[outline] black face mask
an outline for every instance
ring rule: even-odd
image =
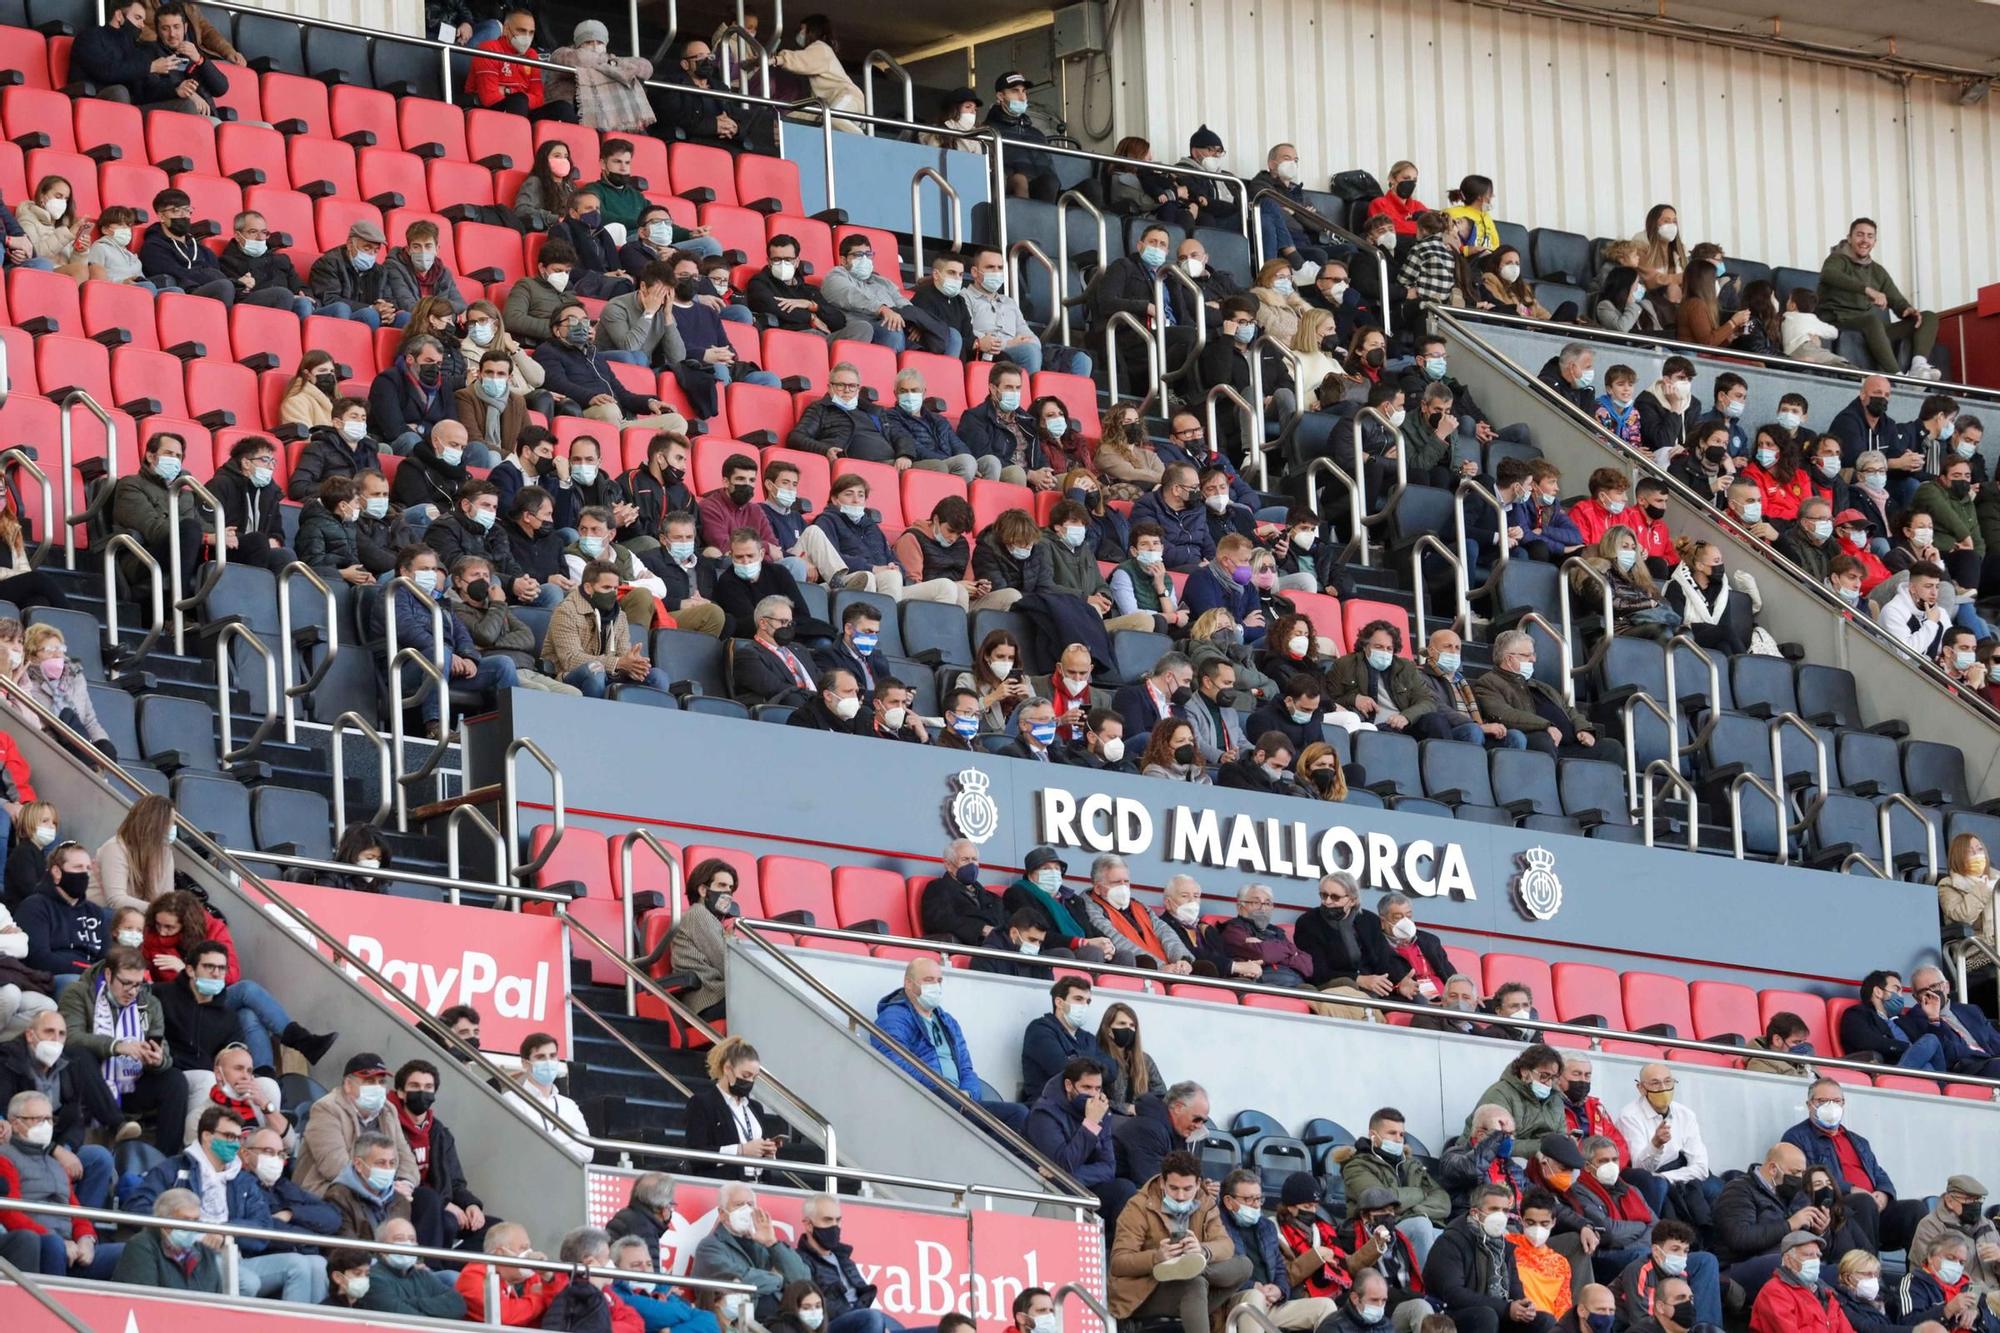
[[[1136,1041],[1136,1029],[1130,1028],[1114,1029],[1110,1035],[1114,1044],[1121,1049],[1130,1049]]]
[[[1384,350],[1380,348],[1373,348],[1366,353],[1364,359],[1367,365],[1373,368],[1379,368],[1384,365],[1386,359]]]
[[[787,645],[793,642],[795,637],[795,626],[787,624],[776,628],[772,633],[773,641],[781,645]]]
[[[435,1102],[436,1094],[432,1091],[410,1091],[402,1095],[403,1105],[415,1116],[421,1116],[430,1111]]]
[[[749,1096],[754,1087],[754,1079],[740,1078],[732,1081],[729,1087],[730,1096],[741,1099]]]
[[[1676,1324],[1684,1328],[1692,1327],[1696,1318],[1694,1302],[1690,1299],[1675,1303],[1669,1315],[1670,1319]]]
[[[674,285],[674,295],[677,302],[684,303],[692,302],[695,295],[695,284],[692,278],[677,279]]]
[[[1407,200],[1413,197],[1417,182],[1413,179],[1407,179],[1397,183],[1394,188],[1397,196],[1402,199]]]
[[[1176,764],[1184,766],[1193,764],[1197,757],[1197,749],[1191,742],[1176,747],[1172,753],[1172,758]]]
[[[1949,483],[1949,489],[1953,497],[1960,500],[1968,498],[1971,485],[1968,480],[1956,480]]]
[[[1773,1187],[1775,1195],[1782,1203],[1789,1204],[1799,1194],[1802,1184],[1802,1177],[1795,1175],[1787,1175],[1779,1178]]]
[[[1565,1086],[1564,1091],[1566,1097],[1570,1102],[1579,1104],[1585,1101],[1591,1093],[1591,1081],[1587,1079],[1570,1080]]]
[[[736,484],[729,487],[729,497],[734,505],[741,506],[749,503],[754,493],[753,486],[745,484]]]
[[[468,601],[483,603],[489,598],[491,586],[490,580],[482,578],[469,581],[464,592]]]
[[[1242,697],[1241,692],[1232,688],[1218,691],[1214,698],[1214,702],[1218,707],[1231,708],[1238,706]]]
[[[714,78],[717,72],[717,62],[711,57],[703,57],[693,62],[689,71],[691,77],[705,81]]]
[[[622,189],[630,182],[630,174],[620,173],[614,173],[607,170],[602,172],[602,179],[605,184],[614,188]]]
[[[685,470],[671,465],[663,465],[660,470],[661,474],[669,485],[678,485],[682,483],[685,477]]]
[[[441,364],[424,364],[416,367],[416,377],[419,383],[427,387],[434,387],[440,382],[442,373]]]
[[[314,374],[314,384],[319,390],[330,398],[336,395],[338,386],[338,377],[330,372],[323,374]]]
[[[1650,520],[1659,521],[1664,519],[1667,508],[1663,505],[1649,505],[1644,507],[1644,511]]]
[[[1981,1209],[1979,1203],[1969,1203],[1962,1206],[1958,1211],[1958,1215],[1963,1225],[1969,1228],[1976,1226],[1981,1219]]]
[[[1719,468],[1727,456],[1726,446],[1709,446],[1704,452],[1705,459],[1709,466]]]
[[[1864,403],[1864,407],[1869,414],[1878,418],[1886,415],[1889,405],[1889,397],[1878,395],[1869,397]]]
[[[812,1227],[812,1236],[817,1245],[823,1250],[831,1250],[840,1244],[841,1232],[839,1226],[819,1227]]]
[[[1338,337],[1330,336],[1322,339],[1320,349],[1323,354],[1338,355],[1342,349]]]
[[[1829,1187],[1822,1187],[1812,1192],[1812,1200],[1815,1206],[1825,1209],[1831,1209],[1837,1199],[1836,1191]]]
[[[1191,701],[1194,694],[1190,686],[1179,686],[1169,696],[1170,703],[1175,706],[1184,706]]]
[[[62,873],[56,880],[63,894],[73,900],[82,900],[88,889],[90,878],[88,871],[71,871]]]
[[[189,219],[181,218],[164,220],[164,226],[169,234],[176,237],[186,236],[190,230],[191,224]]]

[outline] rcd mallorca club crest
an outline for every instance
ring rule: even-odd
[[[988,776],[979,770],[969,768],[958,773],[952,780],[956,790],[946,806],[945,819],[948,828],[955,836],[982,845],[998,830],[999,814],[997,804],[990,793]]]
[[[1560,909],[1563,893],[1562,886],[1555,872],[1555,853],[1537,845],[1520,855],[1521,868],[1513,883],[1514,896],[1522,913],[1531,919],[1545,921],[1554,917]]]

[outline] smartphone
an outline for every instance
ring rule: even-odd
[[[789,1142],[790,1136],[784,1133],[780,1133],[767,1136],[774,1145],[781,1148]]]

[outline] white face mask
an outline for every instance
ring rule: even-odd
[[[1857,1279],[1854,1288],[1855,1294],[1863,1300],[1872,1301],[1878,1298],[1880,1290],[1880,1281],[1879,1276],[1872,1275]]]
[[[1553,1229],[1548,1226],[1531,1226],[1526,1228],[1526,1235],[1534,1246],[1538,1248],[1545,1246]]]
[[[1311,647],[1311,637],[1306,635],[1295,635],[1288,640],[1288,648],[1293,656],[1302,658],[1307,655]]]
[[[547,273],[547,281],[551,287],[559,292],[566,290],[569,282],[570,274],[566,269]]]
[[[994,660],[989,663],[989,668],[996,679],[1002,681],[1006,680],[1011,676],[1014,663],[1010,660]]]
[[[1200,914],[1199,900],[1189,900],[1176,906],[1171,910],[1175,918],[1185,925],[1192,926],[1198,921]]]
[[[1100,753],[1107,763],[1115,764],[1121,761],[1125,753],[1125,745],[1122,738],[1111,738],[1101,742]],[[1129,901],[1129,888],[1126,894]]]
[[[1114,909],[1123,910],[1130,905],[1131,897],[1131,889],[1129,885],[1114,885],[1106,888],[1106,899]]]
[[[895,706],[884,709],[882,720],[884,727],[893,732],[898,732],[902,729],[907,717],[907,709],[899,706]]]
[[[724,1217],[725,1227],[733,1234],[741,1236],[750,1234],[754,1224],[754,1209],[752,1205],[744,1204],[728,1210]]]
[[[1415,938],[1418,929],[1412,917],[1405,917],[1400,919],[1391,927],[1390,934],[1398,941],[1407,943]]]
[[[54,197],[45,201],[43,207],[52,221],[58,221],[66,214],[69,202],[67,197]]]

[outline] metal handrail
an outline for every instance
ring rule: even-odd
[[[1125,311],[1116,311],[1106,320],[1104,332],[1107,384],[1110,404],[1121,402],[1119,383],[1119,356],[1114,334],[1121,325],[1129,326],[1143,341],[1147,357],[1149,390],[1140,401],[1144,403],[1151,400],[1160,390],[1162,382],[1162,366],[1160,350],[1152,333],[1143,326],[1136,317]]]
[[[694,1090],[669,1071],[609,1020],[571,993],[568,999],[569,1005],[599,1027],[604,1033],[651,1073],[673,1088],[684,1097],[691,1096]]]
[[[812,926],[790,921],[738,921],[739,932],[766,929],[794,936],[846,940],[872,946],[899,946],[923,950],[936,955],[1019,963],[1022,957],[1016,952],[935,940],[888,936],[843,928]],[[1523,1014],[1508,1023],[1530,1031],[1583,1037],[1599,1047],[1604,1041],[1630,1041],[1744,1058],[1745,1048],[1697,1039],[1535,1018]],[[1059,961],[1063,969],[1157,984],[1190,981],[1207,990],[1227,990],[1239,996],[1264,996],[1297,1000],[1301,991],[1227,976],[1178,978],[1151,969],[1078,958]],[[1436,1005],[1370,995],[1356,1004],[1368,1009],[1419,1016],[1437,1014]],[[1883,1066],[1856,1061],[1814,1056],[1811,1063],[1879,1073]],[[2000,1089],[2000,1078],[1940,1073],[1936,1078]],[[1303,1013],[1299,1017],[1330,1023],[1359,1023],[1369,1021]]]
[[[36,482],[40,491],[42,517],[39,540],[32,553],[27,555],[28,568],[35,569],[41,565],[53,545],[55,534],[54,507],[54,491],[48,476],[33,458],[22,447],[10,447],[0,452],[0,470],[12,466],[26,471]]]
[[[1250,345],[1251,398],[1259,405],[1260,414],[1266,401],[1265,382],[1262,352],[1268,349],[1285,363],[1293,385],[1295,397],[1293,414],[1286,420],[1279,423],[1277,438],[1284,439],[1304,413],[1304,386],[1299,382],[1301,358],[1297,352],[1261,329]],[[1270,491],[1264,432],[1258,431],[1248,442],[1250,453],[1243,466],[1244,471],[1257,470],[1259,491]]]
[[[1107,1306],[1090,1291],[1077,1282],[1066,1282],[1051,1293],[1053,1307],[1059,1312],[1065,1300],[1075,1298],[1100,1319],[1101,1333],[1115,1333],[1121,1325],[1111,1314]]]
[[[1428,598],[1427,576],[1424,571],[1424,551],[1433,549],[1453,568],[1456,603],[1456,613],[1450,627],[1464,637],[1471,625],[1471,610],[1465,568],[1457,555],[1433,534],[1426,532],[1410,547],[1411,573],[1415,606],[1412,647],[1419,643],[1427,643],[1426,609]]]
[[[1824,738],[1795,713],[1787,711],[1778,714],[1767,721],[1767,728],[1774,779],[1781,788],[1785,785],[1785,769],[1782,752],[1782,732],[1788,727],[1794,728],[1803,734],[1814,747],[1816,758],[1817,791],[1822,796],[1829,791],[1828,780],[1827,746]]]
[[[1209,335],[1205,295],[1199,286],[1178,266],[1170,262],[1161,265],[1153,274],[1153,290],[1156,328],[1153,335],[1159,346],[1161,371],[1163,378],[1186,372],[1195,366],[1206,347]],[[1170,279],[1185,287],[1191,295],[1195,322],[1195,338],[1181,366],[1175,367],[1169,361],[1166,335],[1168,326],[1166,314],[1170,308],[1166,287]]]
[[[1206,437],[1209,441],[1219,441],[1217,406],[1218,399],[1227,400],[1241,414],[1243,421],[1243,438],[1247,445],[1254,447],[1259,446],[1262,432],[1261,414],[1233,387],[1225,383],[1219,383],[1210,387],[1204,398]],[[1256,453],[1261,463],[1261,447]]]
[[[1728,793],[1732,819],[1733,857],[1739,861],[1745,858],[1743,834],[1742,789],[1746,786],[1756,787],[1774,806],[1778,848],[1776,857],[1780,863],[1789,863],[1789,841],[1790,825],[1786,815],[1786,806],[1781,793],[1758,775],[1746,770],[1736,775],[1729,784]]]
[[[1523,630],[1530,625],[1538,627],[1555,641],[1561,657],[1561,675],[1565,702],[1571,706],[1575,705],[1575,685],[1569,636],[1565,629],[1559,629],[1538,611],[1531,610],[1521,614],[1514,627]]]
[[[152,624],[144,638],[123,660],[141,661],[163,634],[166,622],[162,571],[156,558],[129,533],[119,532],[111,535],[104,544],[102,552],[106,606],[106,629],[113,654],[122,654],[119,642],[119,602],[116,591],[115,554],[122,549],[130,552],[146,566],[149,575]]]
[[[1357,471],[1365,475],[1366,461],[1362,433],[1363,418],[1375,420],[1389,434],[1396,474],[1395,484],[1373,512],[1364,511],[1358,521],[1365,527],[1385,526],[1408,485],[1408,459],[1401,432],[1380,409],[1364,405],[1358,409],[1351,420]],[[1364,542],[1361,561],[1365,565],[1373,565]]]
[[[503,806],[505,831],[512,879],[521,882],[544,866],[564,836],[566,825],[566,801],[563,775],[551,757],[529,737],[517,737],[506,746],[503,762]],[[530,754],[550,777],[551,786],[552,834],[542,849],[526,862],[519,861],[521,838],[519,806],[518,757],[524,751]]]
[[[669,871],[670,883],[667,906],[670,916],[670,934],[679,927],[686,908],[686,898],[681,857],[668,849],[650,830],[635,826],[619,840],[619,857],[622,946],[619,957],[632,958],[638,955],[633,886],[634,850],[638,844],[645,844]],[[634,968],[628,968],[624,986],[627,1016],[636,1016],[636,978],[641,974]]]
[[[461,825],[468,822],[474,823],[494,848],[496,881],[494,892],[507,893],[509,855],[506,842],[500,831],[474,804],[463,803],[453,807],[446,821],[447,864],[449,877],[461,879]],[[450,903],[455,906],[459,905],[459,889],[454,885],[450,891]],[[519,911],[520,896],[508,894],[514,910]],[[551,894],[552,898],[567,901],[567,897]]]
[[[349,863],[285,853],[244,849],[231,852],[238,860],[326,874],[359,875],[438,888],[454,895],[465,893],[485,895],[500,899],[512,899],[566,905],[573,901],[571,895],[554,891],[388,867],[372,870]]]
[[[1927,863],[1931,880],[1939,878],[1938,842],[1936,829],[1923,807],[1901,792],[1891,792],[1878,806],[1878,832],[1884,865],[1894,872],[1895,858],[1892,842],[1891,806],[1899,804],[1917,818],[1926,835]],[[1891,872],[1882,878],[1896,878]]]
[[[441,604],[410,577],[398,574],[383,591],[385,629],[384,656],[390,699],[390,740],[394,772],[393,791],[398,831],[408,832],[407,787],[421,780],[440,764],[451,729],[451,701],[449,695],[449,663]],[[405,769],[405,710],[408,705],[422,702],[424,689],[437,689],[439,738],[425,764],[412,774]],[[397,595],[405,592],[417,599],[419,607],[430,612],[433,647],[428,657],[419,648],[399,646]],[[417,694],[405,701],[400,666],[407,661],[429,679],[419,683]]]
[[[2000,969],[2000,954],[1981,935],[1969,934],[1945,942],[1940,950],[1952,972],[1958,1001],[1962,1003],[1969,1001],[1969,969],[1967,963],[1967,954],[1976,954]]]
[[[258,750],[280,721],[277,663],[275,655],[248,626],[240,621],[230,621],[216,634],[214,646],[218,696],[221,759],[224,765],[248,758]],[[229,643],[232,638],[241,639],[261,657],[264,669],[266,710],[264,717],[241,747],[232,745],[233,709],[230,699],[230,664]]]
[[[826,203],[828,210],[837,208],[837,192],[835,174],[834,130],[832,125],[833,111],[830,103],[824,99],[809,99],[802,105],[801,110],[817,108],[820,118],[823,164],[827,192]],[[775,122],[779,156],[784,153],[782,140],[784,117],[780,116]],[[917,229],[916,220],[913,218],[913,229]]]
[[[1475,477],[1460,478],[1454,490],[1454,508],[1459,558],[1468,575],[1474,567],[1467,544],[1466,497],[1472,494],[1483,500],[1495,510],[1499,549],[1499,554],[1485,581],[1476,587],[1467,589],[1467,598],[1483,597],[1498,591],[1501,574],[1511,557],[1512,543],[1509,533],[1506,507],[1494,492]]]
[[[761,75],[761,97],[767,101],[771,100],[770,50],[741,23],[726,23],[717,29],[712,45],[716,66],[717,81],[731,94],[749,96],[749,77],[753,62],[739,59],[732,38],[740,37],[764,55],[754,62]],[[737,75],[742,76],[742,88],[735,87]],[[782,32],[776,39],[782,41]]]
[[[903,120],[914,123],[914,81],[907,69],[886,51],[876,48],[864,56],[862,62],[864,107],[871,116],[876,113],[874,97],[874,73],[878,64],[901,81],[903,88]],[[866,126],[864,131],[872,137],[875,127],[871,124]]]
[[[1371,564],[1367,526],[1363,521],[1365,509],[1365,468],[1351,474],[1332,457],[1323,456],[1308,460],[1300,475],[1308,509],[1317,520],[1321,515],[1319,488],[1314,481],[1315,474],[1322,471],[1328,472],[1345,488],[1348,498],[1351,535],[1342,553],[1342,560],[1357,555],[1363,565]]]
[[[1100,270],[1109,263],[1107,226],[1104,214],[1093,201],[1077,189],[1072,188],[1060,194],[1056,203],[1057,248],[1060,271],[1064,281],[1057,294],[1057,303],[1067,316],[1067,277],[1073,254],[1069,244],[1068,217],[1071,208],[1082,208],[1093,220],[1097,236],[1096,259]],[[1068,336],[1068,325],[1064,322],[1065,342]]]
[[[924,229],[922,222],[921,187],[926,178],[937,186],[953,251],[961,249],[963,237],[960,194],[943,174],[927,165],[913,173],[910,185],[910,199],[912,224],[912,268],[915,279],[920,281],[925,271],[922,258]],[[948,210],[942,206],[948,202]]]
[[[1888,870],[1861,851],[1857,850],[1848,853],[1843,857],[1838,868],[1839,873],[1848,874],[1854,865],[1858,864],[1869,870],[1877,878],[1890,881],[1895,878]]]
[[[185,614],[197,609],[223,576],[227,563],[226,528],[222,506],[210,490],[190,474],[182,472],[166,485],[169,523],[168,541],[175,653],[185,654]],[[182,596],[182,572],[185,566],[181,549],[180,500],[183,491],[191,491],[207,506],[212,519],[210,564],[194,589]]]
[[[1013,242],[1006,256],[1006,274],[1008,283],[1017,291],[1025,290],[1019,278],[1019,258],[1025,255],[1048,272],[1054,298],[1051,303],[1055,312],[1037,336],[1046,343],[1060,326],[1062,342],[1067,343],[1071,335],[1069,307],[1063,299],[1064,281],[1062,270],[1033,239],[1023,238]]]
[[[1249,1302],[1239,1302],[1234,1306],[1225,1322],[1225,1333],[1239,1333],[1240,1325],[1247,1322],[1257,1325],[1265,1333],[1281,1333],[1280,1329],[1264,1310]],[[1107,1324],[1107,1333],[1114,1326]]]
[[[344,835],[349,826],[346,819],[346,793],[344,747],[344,732],[351,727],[357,729],[375,746],[378,755],[380,774],[380,800],[373,817],[365,822],[380,826],[387,818],[391,807],[394,772],[389,743],[371,722],[355,711],[348,709],[335,718],[330,735],[334,822],[337,835]]]
[[[58,400],[59,458],[62,476],[62,497],[65,568],[75,570],[75,527],[89,521],[108,504],[119,477],[117,445],[117,427],[113,418],[83,389],[73,388]],[[81,405],[94,416],[104,428],[106,441],[105,463],[106,469],[102,485],[96,497],[81,510],[73,508],[75,471],[73,409]]]
[[[891,1065],[918,1086],[930,1089],[1021,1160],[1034,1167],[1042,1177],[1070,1190],[1076,1204],[1092,1196],[1023,1136],[1008,1126],[963,1090],[935,1072],[870,1018],[855,1008],[763,935],[765,929],[791,931],[789,923],[739,919],[736,924],[736,938],[755,943],[765,954],[832,1009],[835,1015],[845,1022],[851,1035],[863,1030],[887,1051],[899,1052],[901,1058]],[[1094,1201],[1085,1206],[1096,1208]],[[921,1077],[910,1075],[917,1070]]]
[[[1678,774],[1680,763],[1680,750],[1676,725],[1672,713],[1646,691],[1636,690],[1624,699],[1620,707],[1629,805],[1636,807],[1639,801],[1635,710],[1642,706],[1659,718],[1667,729],[1669,758],[1665,761],[1655,760],[1654,763],[1665,762]]]
[[[1600,662],[1617,634],[1614,605],[1614,592],[1608,576],[1580,556],[1573,555],[1564,560],[1559,569],[1558,587],[1560,615],[1566,641],[1579,642],[1574,633],[1569,576],[1573,570],[1581,570],[1599,586],[1603,603],[1603,632],[1599,640],[1582,663],[1571,663],[1571,670],[1579,673],[1588,671]]]
[[[1244,236],[1252,244],[1256,269],[1268,262],[1262,228],[1251,221],[1263,200],[1270,199],[1283,210],[1327,232],[1342,238],[1359,251],[1371,254],[1378,268],[1380,288],[1383,298],[1379,313],[1385,338],[1394,336],[1389,262],[1379,247],[1370,244],[1362,237],[1273,187],[1264,186],[1249,194],[1242,207],[1240,219]]]
[[[326,676],[339,649],[339,606],[331,586],[303,561],[293,561],[280,571],[277,578],[280,668],[283,683],[282,698],[284,739],[287,744],[296,743],[296,700],[307,697]],[[293,682],[296,647],[289,584],[293,578],[304,578],[323,596],[325,604],[325,650],[317,667],[301,682]]]
[[[1654,760],[1647,768],[1642,797],[1642,817],[1644,842],[1649,849],[1655,846],[1654,808],[1657,790],[1655,779],[1683,793],[1687,806],[1687,851],[1694,853],[1699,851],[1699,811],[1697,793],[1691,782],[1663,760]],[[1740,812],[1737,822],[1740,830]]]
[[[1677,650],[1686,647],[1705,668],[1709,677],[1708,714],[1700,728],[1692,735],[1687,748],[1698,751],[1705,746],[1722,716],[1719,667],[1708,651],[1684,630],[1676,635],[1666,644],[1665,665],[1669,706],[1677,712],[1680,708],[1676,677]]]

